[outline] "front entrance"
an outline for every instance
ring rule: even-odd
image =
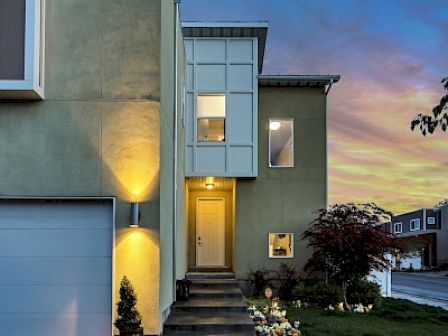
[[[186,187],[187,249],[188,271],[193,272],[229,272],[233,270],[234,264],[234,233],[235,217],[236,181],[234,178],[216,177],[191,177],[186,179]]]
[[[196,235],[196,265],[199,267],[224,267],[225,263],[225,198],[197,198]]]

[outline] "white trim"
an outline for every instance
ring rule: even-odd
[[[268,258],[273,259],[290,259],[294,258],[294,245],[295,247],[294,240],[294,233],[292,232],[269,232],[268,235]],[[276,256],[272,255],[271,257],[270,244],[270,236],[271,234],[278,235],[282,234],[287,235],[291,235],[291,255],[287,256]]]
[[[403,229],[402,222],[397,222],[393,224],[393,233],[395,234],[404,232],[403,231]],[[400,225],[400,230],[396,230],[396,226],[399,225]]]
[[[427,219],[427,224],[431,225],[435,225],[436,223],[436,217],[434,216],[428,216]],[[430,219],[432,219],[432,221],[430,224]]]
[[[410,231],[419,231],[421,228],[421,219],[419,218],[414,218],[412,219],[411,219],[409,223],[410,223]],[[413,222],[418,222],[418,228],[414,228],[413,230],[412,225]]]
[[[269,118],[268,131],[269,132],[268,137],[268,167],[271,168],[293,168],[295,165],[295,156],[294,158],[295,144],[294,129],[295,127],[294,118]],[[271,165],[271,132],[270,125],[272,121],[291,121],[291,137],[290,141],[292,146],[291,157],[292,155],[292,164],[290,165]]]
[[[44,55],[45,33],[45,0],[25,0],[25,19],[24,60],[24,80],[0,80],[0,91],[29,91],[34,94],[30,97],[35,98],[37,96],[44,99],[44,89],[43,85],[44,79],[44,63],[43,59]]]

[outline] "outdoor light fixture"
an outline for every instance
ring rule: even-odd
[[[139,203],[131,203],[130,220],[129,227],[139,227],[140,214],[139,211]]]
[[[270,124],[270,129],[276,131],[274,130],[278,130],[281,126],[281,123],[278,121],[271,121]]]
[[[214,178],[212,177],[207,177],[206,180],[206,184],[205,182],[206,188],[210,190],[214,188]]]

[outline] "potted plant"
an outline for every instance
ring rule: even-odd
[[[131,283],[125,275],[121,280],[120,287],[120,300],[117,305],[118,305],[117,311],[118,315],[115,322],[115,326],[120,330],[120,336],[143,336],[143,329],[141,326],[141,316],[136,307],[137,300],[137,296]]]

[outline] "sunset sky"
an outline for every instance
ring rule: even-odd
[[[448,0],[348,0],[320,1],[306,0],[182,0],[182,20],[258,20],[269,21],[269,28],[263,74],[341,74],[342,80],[331,89],[328,102],[329,130],[328,138],[329,150],[329,202],[374,202],[397,213],[431,205],[448,196],[448,133],[438,132],[434,135],[425,137],[409,129],[410,121],[419,112],[430,113],[433,106],[437,104],[443,93],[440,80],[448,74]]]

